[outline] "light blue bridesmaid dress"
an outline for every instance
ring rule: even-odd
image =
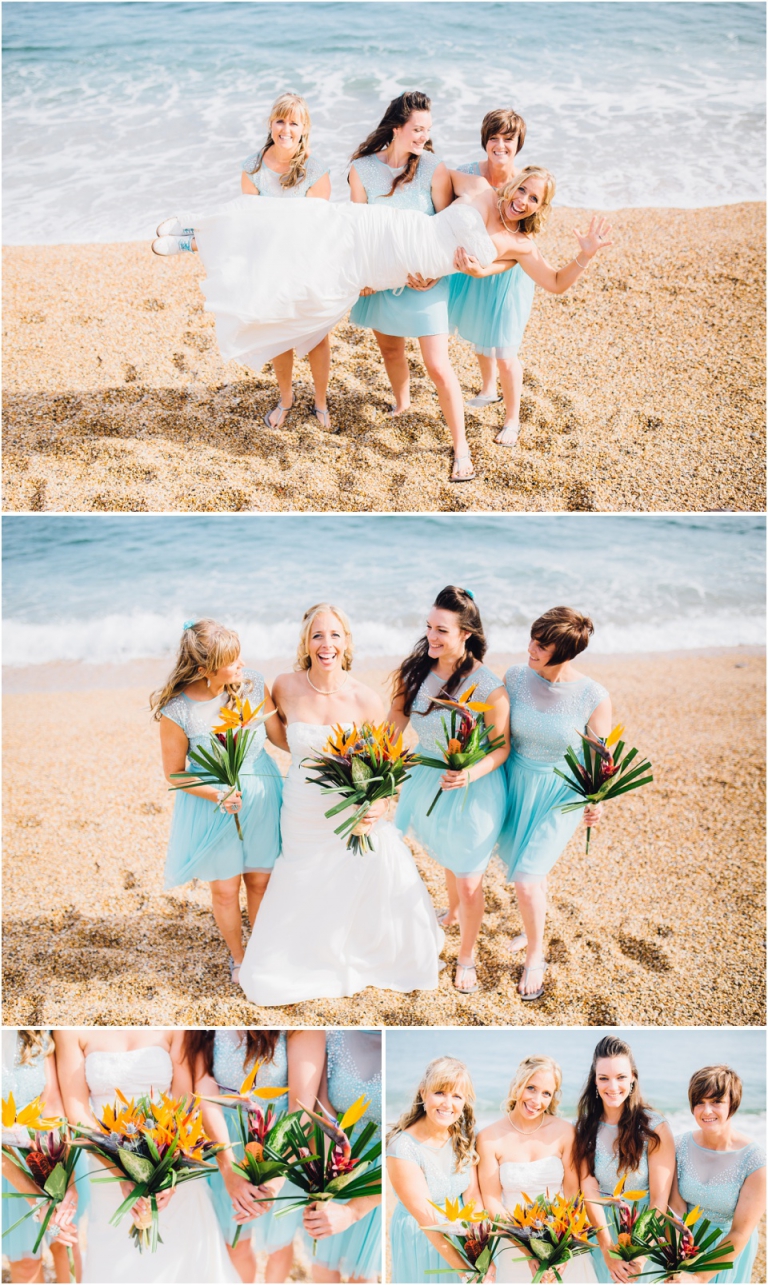
[[[476,353],[491,358],[507,358],[516,356],[530,315],[535,291],[535,284],[518,263],[503,272],[489,277],[475,278],[463,273],[455,273],[450,277],[449,320],[451,333],[457,334],[470,343]],[[461,173],[481,174],[479,162],[457,167]]]
[[[765,1149],[754,1143],[735,1151],[713,1151],[696,1144],[690,1131],[676,1140],[678,1189],[689,1210],[698,1205],[704,1216],[724,1233],[730,1229],[743,1184],[752,1173],[766,1165]],[[713,1282],[745,1285],[752,1281],[752,1271],[758,1247],[758,1231],[756,1227],[745,1247],[735,1260],[733,1269],[717,1273],[711,1278]]]
[[[328,1097],[337,1112],[346,1111],[361,1095],[370,1100],[370,1106],[356,1128],[356,1134],[369,1119],[377,1122],[377,1132],[371,1144],[381,1136],[382,1078],[380,1069],[367,1079],[363,1079],[354,1058],[354,1032],[330,1030],[326,1034]],[[376,1280],[380,1272],[382,1251],[382,1209],[379,1205],[346,1230],[317,1242],[316,1259],[330,1270],[339,1271],[343,1276],[364,1280]]]
[[[406,287],[396,291],[379,291],[357,300],[350,313],[350,322],[362,328],[371,328],[383,334],[401,337],[419,337],[449,333],[448,306],[450,278],[443,278],[428,291],[419,291]],[[381,204],[400,209],[418,210],[429,215],[436,213],[431,194],[432,178],[441,161],[430,152],[423,152],[412,180],[397,187],[392,195],[388,196],[395,178],[404,168],[391,167],[374,155],[357,158],[353,165],[365,189],[369,204]]]
[[[602,1121],[598,1128],[595,1153],[594,1172],[602,1196],[612,1196],[619,1181],[624,1175],[619,1173],[617,1156],[614,1150],[618,1127]],[[649,1193],[649,1168],[646,1142],[638,1169],[626,1175],[625,1189],[629,1191],[642,1190]],[[592,1251],[593,1266],[598,1282],[609,1283],[612,1279],[599,1246],[595,1246]],[[648,1110],[650,1126],[655,1130],[665,1120],[661,1114]],[[639,1209],[646,1209],[649,1204],[649,1194],[636,1203]],[[609,1228],[613,1228],[611,1212],[606,1208]]]
[[[582,810],[563,814],[560,807],[579,798],[553,771],[554,766],[567,770],[563,756],[569,745],[581,752],[576,729],[584,729],[597,706],[609,695],[606,689],[587,676],[567,683],[551,683],[526,665],[515,665],[506,672],[505,682],[510,699],[510,723],[511,753],[505,765],[507,788],[506,814],[499,838],[498,853],[507,867],[509,881],[538,882],[545,878],[582,821]]]
[[[429,818],[427,811],[440,786],[441,773],[432,767],[416,766],[402,788],[395,820],[401,830],[412,834],[437,862],[457,875],[477,874],[485,870],[496,843],[503,820],[506,804],[504,774],[498,769],[471,783],[468,789],[443,791]],[[411,723],[420,738],[415,752],[440,758],[447,739],[443,726],[444,721],[450,735],[450,712],[437,705],[428,712],[431,701],[441,690],[441,681],[431,672],[419,690],[412,706]],[[461,680],[460,691],[451,689],[451,695],[460,695],[473,684],[477,684],[472,700],[483,701],[502,684],[496,675],[484,664]]]
[[[445,1260],[434,1247],[415,1219],[398,1200],[395,1205],[390,1226],[390,1237],[392,1264],[392,1282],[402,1285],[418,1285],[423,1282],[456,1282],[460,1276],[450,1270]],[[431,1202],[443,1206],[446,1199],[461,1199],[470,1184],[469,1164],[457,1172],[455,1151],[450,1140],[439,1150],[417,1140],[410,1133],[398,1133],[388,1144],[387,1155],[417,1164],[423,1170]],[[440,1220],[435,1210],[434,1224]],[[426,1275],[431,1270],[437,1271],[435,1275]]]
[[[304,180],[290,188],[283,187],[280,182],[281,176],[264,165],[257,171],[250,172],[251,168],[258,161],[259,153],[254,153],[241,164],[243,170],[260,195],[273,198],[289,198],[304,197],[312,187],[329,169],[313,156],[308,157]]]
[[[253,1064],[245,1065],[246,1045],[244,1033],[238,1030],[224,1029],[215,1032],[213,1071],[220,1093],[237,1092]],[[275,1214],[291,1202],[278,1200],[272,1208],[253,1221],[242,1225],[241,1240],[251,1237],[255,1251],[270,1254],[291,1243],[301,1222],[301,1211],[292,1211],[276,1220]],[[260,1067],[256,1081],[257,1088],[286,1086],[286,1095],[264,1103],[265,1110],[270,1106],[277,1113],[288,1109],[288,1065],[286,1032],[280,1032],[275,1048],[273,1059]],[[210,1177],[211,1196],[218,1221],[227,1244],[231,1245],[238,1225],[233,1218],[231,1201],[219,1170]],[[239,1138],[236,1111],[226,1107],[224,1112],[231,1141]],[[278,1194],[282,1197],[295,1193],[298,1199],[302,1193],[291,1184],[285,1183]],[[237,1162],[242,1156],[242,1148],[236,1147],[232,1157]]]
[[[242,806],[239,815],[243,836],[241,841],[232,815],[219,810],[215,803],[184,791],[177,791],[165,866],[165,888],[175,887],[194,878],[209,881],[229,878],[253,870],[271,870],[280,851],[279,819],[282,794],[282,778],[274,760],[265,752],[266,730],[262,723],[252,734],[242,771]],[[162,709],[162,714],[182,728],[189,742],[189,748],[210,748],[210,733],[226,701],[224,693],[205,701],[195,701],[180,692]],[[253,708],[264,699],[264,678],[258,671],[248,669],[243,671],[243,678],[253,683],[247,696]],[[187,770],[194,772],[197,764],[188,759]]]

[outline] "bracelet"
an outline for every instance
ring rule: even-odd
[[[575,256],[575,261],[578,266],[583,270],[589,265],[585,265],[581,264],[581,263],[578,256],[579,255]]]

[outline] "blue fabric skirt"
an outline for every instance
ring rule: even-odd
[[[318,1241],[316,1252],[313,1259],[332,1271],[339,1271],[343,1276],[358,1278],[362,1280],[376,1280],[380,1274],[382,1249],[381,1241],[382,1211],[380,1205],[345,1231]],[[303,1232],[310,1255],[312,1253],[312,1238]]]
[[[32,1217],[28,1217],[21,1225],[2,1237],[2,1252],[12,1262],[25,1258],[40,1258],[43,1243],[33,1255],[33,1247],[40,1229],[40,1223]],[[88,1174],[88,1163],[86,1153],[81,1150],[78,1154],[74,1172],[78,1197],[78,1205],[75,1220],[78,1225],[88,1208],[90,1201],[90,1184]],[[30,1207],[25,1200],[14,1197],[2,1200],[2,1222],[4,1227],[11,1227]],[[3,1175],[2,1180],[2,1193],[15,1193],[16,1189]],[[50,1245],[51,1239],[46,1232],[45,1242]]]
[[[225,879],[253,870],[271,870],[280,851],[280,813],[282,794],[282,777],[273,759],[263,749],[250,766],[251,775],[242,774],[242,806],[239,815],[244,840],[239,839],[233,816],[219,810],[214,803],[184,791],[177,791],[165,866],[164,888],[172,888],[195,878],[207,881]]]
[[[406,287],[397,293],[391,290],[375,292],[371,295],[359,298],[350,312],[350,323],[362,328],[371,328],[385,335],[415,338],[449,333],[448,301],[452,277],[442,279],[428,291],[419,291]]]
[[[563,804],[575,801],[577,797],[555,773],[553,764],[525,758],[512,750],[506,762],[507,808],[498,843],[498,854],[507,867],[508,881],[541,882],[555,864],[569,840],[581,824],[583,814],[581,810],[565,813],[560,810]]]
[[[719,1272],[712,1278],[712,1282],[716,1282],[720,1285],[746,1285],[753,1280],[753,1269],[758,1247],[758,1231],[756,1228],[739,1256],[734,1261],[734,1268],[729,1271]]]
[[[437,862],[457,875],[482,873],[486,868],[498,838],[506,807],[506,793],[503,773],[499,768],[472,783],[468,789],[443,791],[430,816],[426,814],[440,786],[442,772],[425,766],[416,766],[403,786],[395,818],[396,825],[405,833],[410,832]],[[422,752],[417,745],[415,753]]]
[[[455,1285],[460,1276],[450,1269],[444,1258],[439,1254],[416,1221],[398,1200],[393,1213],[390,1230],[391,1259],[392,1267],[391,1281],[397,1285],[426,1285],[430,1282],[446,1283],[451,1282]],[[427,1271],[435,1271],[435,1275],[427,1275]]]
[[[459,335],[471,344],[476,353],[490,357],[508,358],[517,355],[530,314],[535,290],[535,282],[516,264],[509,270],[489,277],[475,278],[462,273],[450,276],[449,321],[451,333]]]

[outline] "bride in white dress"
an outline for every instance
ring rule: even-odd
[[[579,1190],[578,1176],[572,1162],[573,1126],[556,1115],[562,1076],[558,1064],[546,1056],[531,1056],[521,1063],[510,1086],[503,1118],[481,1131],[475,1141],[479,1159],[478,1173],[484,1208],[494,1216],[501,1216],[541,1194],[555,1195],[562,1191],[566,1198],[574,1197]],[[527,1261],[521,1248],[508,1242],[495,1261],[497,1282],[530,1282],[538,1264]],[[597,1281],[589,1253],[577,1257],[559,1271],[565,1283]],[[549,1272],[542,1278],[544,1282],[555,1281],[554,1273]]]
[[[281,817],[282,853],[275,865],[241,966],[239,981],[249,999],[260,1005],[284,1005],[311,999],[348,997],[370,986],[404,992],[437,988],[443,939],[430,898],[398,829],[382,818],[387,802],[376,803],[366,819],[373,833],[373,851],[356,856],[334,832],[341,819],[323,816],[335,800],[307,779],[301,760],[324,747],[333,726],[384,722],[384,704],[376,693],[350,676],[352,641],[345,614],[327,604],[317,604],[304,615],[296,672],[277,676],[272,696],[285,725],[292,762],[284,788]],[[279,728],[268,731],[276,741]]]
[[[158,1197],[160,1243],[156,1252],[139,1252],[129,1234],[131,1214],[128,1210],[117,1226],[110,1225],[110,1218],[130,1191],[129,1184],[91,1182],[87,1242],[83,1281],[103,1285],[158,1282],[211,1283],[239,1283],[239,1277],[230,1263],[205,1178],[188,1182]],[[117,1088],[129,1098],[147,1093],[172,1092],[174,1096],[192,1095],[191,1075],[180,1054],[183,1031],[94,1029],[55,1031],[56,1055],[64,1104],[69,1121],[92,1126],[106,1104],[114,1104]],[[93,1178],[107,1176],[107,1169],[93,1157],[88,1157]]]

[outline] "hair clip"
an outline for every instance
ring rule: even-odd
[[[185,621],[183,625],[183,630],[185,631],[192,628],[196,622],[195,618]]]
[[[474,593],[470,590],[465,588],[464,590],[463,590],[466,595],[470,597],[470,599],[474,601]]]

